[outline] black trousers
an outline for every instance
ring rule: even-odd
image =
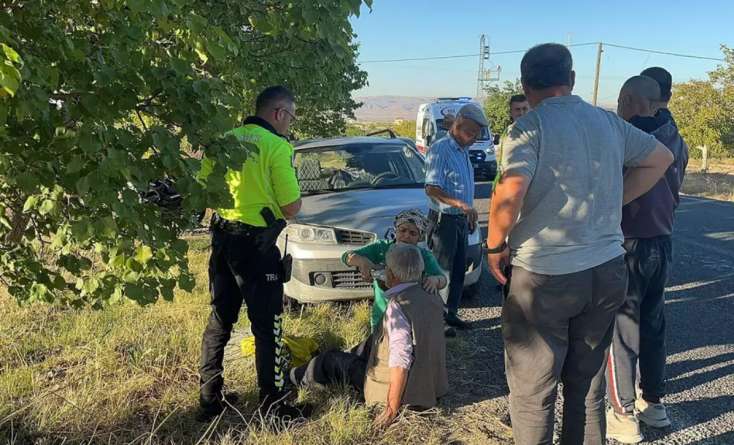
[[[665,371],[666,355],[664,302],[664,291],[668,278],[672,260],[672,241],[670,235],[646,239],[626,239],[624,246],[627,253],[625,258],[628,272],[629,280],[625,302],[617,313],[613,340],[608,360],[607,385],[610,403],[619,412],[632,412],[636,396],[635,387],[638,364],[640,377],[640,388],[644,399],[650,402],[658,403],[665,393]]]
[[[309,386],[315,384],[325,385],[343,383],[348,384],[361,394],[365,383],[367,365],[372,345],[373,338],[371,334],[366,340],[348,351],[331,350],[314,357],[306,364],[294,370],[298,381],[293,383],[303,386]]]
[[[200,397],[203,403],[211,402],[220,398],[223,381],[223,363],[224,349],[230,338],[232,329],[237,320],[244,299],[252,332],[255,338],[255,354],[258,384],[261,398],[274,394],[283,389],[285,368],[287,359],[282,339],[282,324],[283,288],[281,273],[280,252],[275,245],[263,254],[254,246],[254,234],[238,235],[214,229],[212,237],[212,250],[209,265],[209,273],[212,311],[203,335],[200,368]]]
[[[439,264],[449,275],[449,282],[447,287],[446,310],[450,313],[457,313],[462,296],[467,265],[466,255],[468,240],[468,223],[465,215],[440,214],[432,209],[428,214],[429,226],[427,233],[427,244],[436,258]]]

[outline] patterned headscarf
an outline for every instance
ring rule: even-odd
[[[400,212],[394,219],[394,226],[396,230],[401,224],[407,223],[411,223],[415,225],[423,236],[427,230],[428,220],[419,209],[411,209],[404,211]]]

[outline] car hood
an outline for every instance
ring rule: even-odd
[[[373,232],[380,238],[385,237],[387,230],[392,227],[394,217],[401,211],[416,208],[427,214],[428,199],[422,186],[417,188],[367,189],[304,196],[302,209],[297,218],[297,222]]]

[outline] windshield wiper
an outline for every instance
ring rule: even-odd
[[[305,196],[313,195],[324,194],[338,192],[339,190],[328,189],[325,189],[321,190],[315,190],[305,191],[301,193]]]

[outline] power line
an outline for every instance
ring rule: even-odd
[[[358,62],[363,64],[366,63],[384,63],[397,62],[418,61],[437,60],[452,59],[465,58],[476,57],[480,54],[476,53],[471,54],[456,55],[444,56],[425,57],[417,58],[412,58],[390,59],[385,59],[369,60]]]
[[[465,58],[478,57],[481,53],[473,53],[471,54],[450,55],[442,56],[437,56],[414,58],[383,59],[368,60],[359,62],[360,63],[388,63],[393,62],[416,61],[439,60],[452,59]],[[498,55],[520,53],[525,53],[528,49],[522,49],[520,50],[494,51],[490,55]],[[569,45],[572,47],[593,45],[597,42],[591,42],[589,43],[582,43]]]
[[[588,42],[568,45],[568,47],[576,47],[596,45],[600,43],[607,46],[635,51],[666,55],[704,60],[718,61],[723,62],[725,59],[670,52],[632,47],[602,42]],[[419,61],[441,60],[467,58],[478,57],[480,53],[474,53],[470,54],[465,54],[425,57],[413,58],[381,59],[367,60],[359,62],[360,64],[373,63],[391,63],[396,62]],[[494,51],[490,55],[499,55],[525,53],[528,49],[520,50]]]
[[[614,44],[601,42],[606,46],[624,49],[635,51],[642,52],[665,55],[688,58],[696,59],[718,61],[723,62],[726,60],[723,58],[717,58],[701,56],[670,52],[632,47]]]

